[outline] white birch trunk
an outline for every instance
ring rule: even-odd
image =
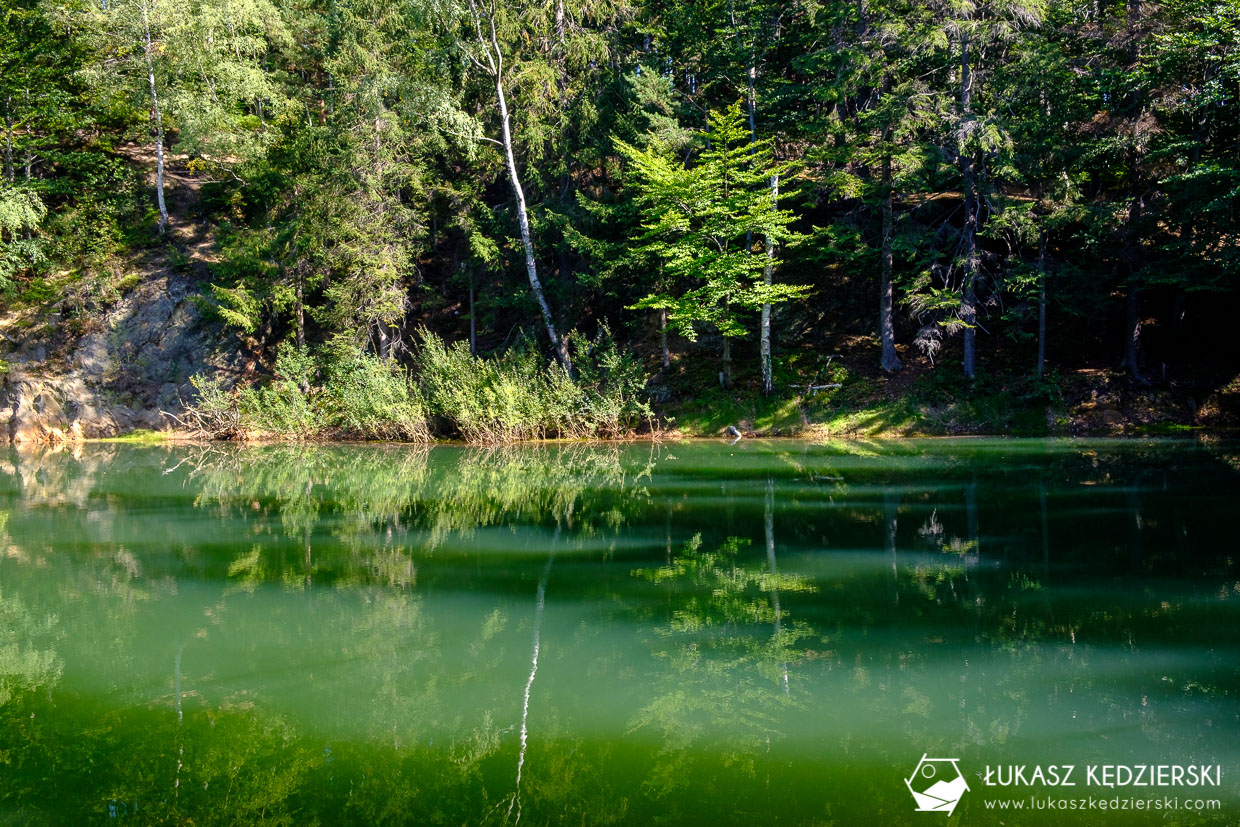
[[[157,166],[156,175],[156,195],[159,217],[158,231],[161,236],[165,234],[169,221],[164,192],[165,169],[164,164],[164,132],[156,88],[153,64],[153,52],[149,11],[149,2],[143,2],[142,7],[144,30],[144,53],[147,69],[148,87],[151,100],[151,117],[155,125]]]
[[[538,304],[549,336],[558,360],[566,369],[571,371],[571,364],[566,344],[557,333],[550,307],[547,301],[538,275],[524,191],[519,176],[514,155],[511,123],[503,81],[503,58],[498,38],[493,5],[486,16],[490,32],[489,44],[482,34],[482,22],[484,15],[475,2],[470,1],[470,7],[479,43],[485,50],[490,71],[494,78],[498,110],[500,116],[503,147],[506,165],[517,206],[518,221],[526,264],[527,273],[532,291]]]
[[[760,340],[760,356],[763,394],[769,396],[773,393],[773,374],[771,354],[771,317],[772,307],[770,303],[763,303],[761,309]],[[763,273],[764,284],[768,287],[772,286],[776,247],[774,240],[768,235],[765,241],[766,262]],[[779,191],[779,173],[771,175],[770,185],[773,208],[777,208]]]

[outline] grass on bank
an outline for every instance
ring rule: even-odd
[[[274,438],[301,439],[326,438],[390,439],[417,442],[429,440],[426,414],[417,390],[403,370],[356,348],[338,344],[319,353],[284,345],[278,353],[272,381],[258,387],[225,388],[222,378],[197,376],[191,379],[199,397],[178,420],[178,424],[195,434],[219,439]]]
[[[432,333],[421,331],[411,371],[347,344],[335,343],[313,351],[286,346],[279,352],[272,380],[260,386],[226,389],[219,379],[194,378],[200,396],[179,424],[201,437],[244,439],[352,439],[424,442],[438,436],[488,444],[548,438],[612,438],[630,433],[655,419],[647,397],[647,377],[636,359],[621,352],[605,329],[594,341],[570,334],[575,370],[574,376],[530,347],[519,346],[499,357],[473,357],[462,341],[450,346]],[[1054,401],[1054,386],[992,385],[984,379],[967,382],[942,371],[920,377],[903,394],[888,396],[882,379],[853,374],[841,363],[798,364],[792,359],[779,366],[776,394],[768,399],[755,391],[754,378],[741,373],[734,388],[720,388],[714,363],[704,359],[667,377],[655,377],[649,387],[672,394],[673,399],[662,406],[663,425],[687,436],[717,436],[732,425],[746,432],[775,436],[850,437],[993,433],[1048,434],[1047,406]],[[804,384],[839,386],[807,391]],[[815,379],[797,382],[811,368]]]
[[[279,352],[272,381],[257,387],[225,388],[219,378],[195,377],[192,381],[200,396],[178,423],[193,433],[213,438],[361,439],[424,442],[435,436],[458,437],[474,443],[498,443],[553,437],[617,437],[654,417],[642,391],[646,379],[638,361],[620,351],[605,327],[595,339],[569,334],[575,374],[522,345],[495,359],[472,356],[464,342],[449,346],[431,332],[421,330],[412,371],[340,341],[314,351],[285,346]]]
[[[259,386],[226,389],[218,381],[195,378],[200,397],[181,423],[202,436],[229,438],[427,440],[438,437],[490,444],[547,438],[612,438],[656,424],[650,401],[658,401],[659,428],[690,436],[719,436],[731,427],[762,436],[845,437],[888,437],[982,433],[1038,436],[1065,430],[1070,426],[1059,378],[1051,373],[1045,380],[981,377],[969,381],[950,369],[891,378],[855,371],[845,362],[806,351],[787,355],[776,363],[776,395],[762,397],[753,364],[739,364],[733,388],[719,387],[717,359],[686,359],[649,379],[636,358],[621,351],[605,328],[595,339],[569,334],[575,371],[572,375],[529,345],[519,345],[499,357],[474,357],[462,341],[450,346],[429,331],[420,331],[409,369],[338,342],[312,351],[282,347],[271,380]]]

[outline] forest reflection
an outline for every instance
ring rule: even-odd
[[[924,752],[960,755],[965,762],[1056,760],[1056,745],[1074,743],[1072,759],[1240,757],[1228,734],[1237,714],[1237,576],[1232,529],[1217,520],[1240,488],[1234,449],[1226,443],[932,442],[893,445],[792,443],[555,444],[503,450],[385,446],[82,447],[72,451],[6,454],[0,465],[0,720],[13,780],[0,795],[5,810],[37,823],[79,812],[149,823],[282,821],[619,822],[861,819],[879,805],[895,824],[914,821],[898,776]]]

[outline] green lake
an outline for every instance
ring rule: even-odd
[[[1240,822],[1240,535],[1240,446],[1226,440],[1094,440],[942,439],[876,443],[771,441],[540,445],[492,450],[447,446],[143,446],[96,444],[56,452],[0,451],[0,824],[918,824],[1232,824]],[[1206,787],[1097,789],[1085,785],[1087,765],[1219,766],[1222,783]],[[998,798],[1214,798],[1218,809],[999,814]],[[906,782],[924,756],[956,758],[969,786],[952,815],[917,812]],[[987,786],[984,770],[1006,765],[1076,765],[1075,788]]]

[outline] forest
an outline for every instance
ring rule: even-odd
[[[186,407],[167,416],[179,427],[215,437],[256,433],[426,440],[436,434],[489,443],[546,436],[614,436],[648,428],[737,432],[1057,430],[1234,424],[1240,409],[1240,354],[1231,332],[1240,279],[1240,0],[790,0],[545,0],[10,0],[0,14],[0,144],[0,383],[48,371],[81,340],[107,340],[109,309],[142,301],[144,282],[183,276],[219,359],[205,372],[178,367],[168,384]]]

